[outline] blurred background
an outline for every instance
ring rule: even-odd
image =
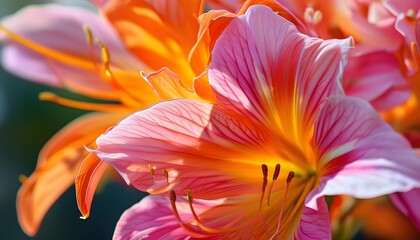
[[[35,238],[29,238],[22,231],[17,221],[15,204],[16,194],[21,184],[18,178],[22,174],[28,176],[35,170],[38,152],[50,137],[69,122],[86,112],[65,107],[49,102],[43,102],[38,99],[38,94],[43,91],[49,91],[69,96],[66,92],[38,85],[15,77],[9,74],[0,65],[0,216],[2,220],[0,226],[0,239],[111,239],[116,223],[123,212],[142,198],[144,194],[122,184],[113,182],[106,185],[101,192],[97,193],[93,201],[91,216],[86,220],[78,219],[81,215],[78,210],[75,198],[74,186],[66,192],[53,206],[47,214]],[[0,5],[0,17],[12,14],[23,6],[31,4],[45,3],[47,1],[1,0]]]

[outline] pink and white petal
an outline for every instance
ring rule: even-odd
[[[341,94],[340,80],[348,49],[351,45],[352,39],[325,41],[300,34],[294,25],[278,15],[266,6],[250,6],[245,15],[235,18],[221,35],[215,45],[212,56],[212,61],[209,71],[209,81],[217,95],[218,103],[223,109],[248,118],[258,124],[264,124],[268,127],[289,136],[302,135],[295,132],[286,132],[297,130],[286,126],[290,126],[291,122],[298,122],[297,126],[309,126],[315,117],[316,110],[325,98],[332,95]],[[281,119],[277,116],[291,116]]]
[[[328,100],[318,115],[316,121],[313,143],[317,155],[320,178],[319,186],[309,194],[306,206],[316,209],[316,199],[321,196],[342,194],[349,195],[359,198],[370,198],[395,192],[404,192],[420,186],[420,161],[406,140],[392,129],[367,102],[352,97],[335,97]]]
[[[318,239],[322,240],[331,239],[331,232],[328,207],[323,197],[317,199],[318,211],[308,207],[304,207],[301,220],[295,233],[294,239],[299,240],[309,240]]]
[[[147,239],[166,239],[170,240],[175,239],[190,239],[190,237],[212,239],[211,236],[204,234],[198,234],[199,230],[196,232],[191,232],[182,227],[177,220],[171,207],[171,203],[168,195],[151,195],[144,198],[138,203],[134,205],[123,213],[115,228],[113,239],[118,240]],[[177,208],[181,219],[185,222],[190,222],[194,220],[187,202],[184,198],[177,198]],[[198,214],[212,207],[211,203],[203,201],[194,201],[194,208]]]
[[[398,61],[394,55],[383,51],[379,51],[361,55],[350,57],[345,69],[343,76],[343,87],[347,95],[363,99],[369,102],[379,111],[388,110],[403,103],[408,100],[410,93],[409,85],[401,73]]]
[[[112,165],[128,183],[143,191],[158,193],[174,190],[178,193],[182,193],[186,189],[190,189],[197,198],[215,198],[260,191],[260,173],[261,163],[254,160],[263,158],[271,150],[266,147],[269,140],[268,134],[257,129],[250,128],[246,123],[240,122],[225,114],[217,106],[202,102],[190,100],[173,100],[157,104],[148,109],[140,111],[121,121],[118,125],[101,136],[97,140],[98,149],[93,151],[98,157]],[[243,172],[256,170],[259,174],[244,176]],[[221,164],[228,167],[220,168]],[[209,190],[213,194],[208,194]]]
[[[417,188],[407,192],[398,193],[390,194],[390,198],[393,204],[406,216],[411,220],[419,231],[420,231],[420,210],[419,206],[420,198],[420,188]]]
[[[109,49],[113,63],[112,67],[135,72],[142,64],[127,51],[111,25],[99,16],[92,12],[78,7],[52,5],[31,6],[25,8],[13,15],[3,19],[2,25],[20,38],[32,43],[25,43],[1,30],[0,39],[5,45],[2,60],[6,69],[19,76],[32,81],[57,87],[67,87],[83,94],[94,95],[99,92],[109,98],[114,98],[113,88],[103,79],[95,64],[101,64],[100,55],[100,49],[97,45],[93,47],[94,52],[92,56],[83,26],[88,26],[91,30],[93,37],[102,41]]]

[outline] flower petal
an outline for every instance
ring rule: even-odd
[[[343,76],[343,83],[346,95],[357,97],[368,101],[379,111],[388,110],[401,104],[407,101],[410,96],[410,90],[407,82],[401,72],[398,61],[394,55],[383,51],[378,51],[376,52],[350,57],[345,69]]]
[[[175,100],[160,103],[150,108],[136,113],[122,121],[115,127],[97,139],[98,150],[92,150],[98,157],[112,165],[123,177],[127,183],[133,184],[138,189],[152,193],[160,193],[173,189],[178,193],[182,193],[186,189],[190,189],[196,197],[204,199],[231,196],[248,192],[260,192],[261,161],[275,150],[266,149],[269,141],[268,134],[257,129],[253,129],[225,114],[216,106],[206,103],[189,100]],[[243,174],[244,171],[250,171],[250,174]]]
[[[85,219],[89,217],[90,213],[90,209],[95,191],[102,176],[108,166],[106,162],[101,161],[96,155],[90,153],[82,162],[78,173],[75,179],[76,197],[77,202],[79,210],[82,214],[82,218]]]
[[[169,196],[167,195],[151,195],[144,198],[138,203],[134,205],[123,213],[117,224],[114,234],[113,239],[118,240],[145,239],[166,239],[170,240],[175,239],[188,239],[192,237],[202,238],[206,235],[194,235],[179,224],[171,208]],[[177,207],[180,217],[186,222],[193,220],[188,204],[184,198],[181,203],[178,199]],[[195,201],[194,203],[197,214],[199,214],[211,206],[209,203],[202,201]],[[208,235],[206,239],[211,239]]]
[[[299,33],[295,26],[265,6],[251,6],[245,15],[235,18],[218,39],[214,48],[209,73],[210,82],[217,95],[219,105],[224,109],[249,118],[259,125],[264,124],[275,131],[297,138],[311,132],[311,128],[317,109],[327,96],[341,93],[340,79],[347,52],[351,44],[351,39],[341,40],[322,40],[305,36]]]
[[[353,196],[357,198],[370,198],[395,192],[404,192],[420,185],[420,161],[406,140],[385,123],[375,110],[371,108],[369,104],[359,99],[347,97],[334,97],[327,101],[317,117],[313,142],[317,157],[320,161],[318,165],[321,177],[319,186],[309,194],[306,206],[316,209],[316,200],[319,196],[344,194]]]
[[[21,226],[25,233],[31,236],[35,235],[44,216],[50,207],[61,195],[65,191],[73,184],[81,162],[85,154],[85,150],[84,146],[93,142],[99,134],[103,132],[110,126],[116,123],[115,115],[107,114],[93,114],[81,118],[69,124],[54,136],[44,147],[39,155],[37,167],[33,174],[24,182],[17,195],[17,209],[18,219]]]
[[[331,233],[329,216],[328,207],[326,203],[324,198],[318,198],[317,202],[318,210],[315,210],[306,206],[303,211],[301,220],[295,233],[295,239],[300,240],[309,240],[318,239],[322,240],[331,239]]]
[[[101,40],[108,48],[111,54],[113,67],[121,70],[136,72],[141,63],[132,56],[125,48],[110,25],[93,12],[80,8],[67,6],[49,5],[27,7],[16,14],[4,19],[1,24],[11,32],[0,31],[0,40],[5,43],[3,51],[3,63],[6,69],[23,78],[37,82],[58,87],[66,87],[83,94],[108,99],[117,99],[112,88],[104,78],[103,74],[97,67],[101,65],[100,56],[100,48],[96,46],[90,48],[82,26],[87,26],[91,29],[92,37]],[[36,16],[43,16],[42,19]]]
[[[193,78],[202,72],[207,64],[209,58],[204,56],[202,61],[188,63],[188,55],[190,50],[196,41],[199,26],[197,18],[203,11],[203,1],[177,0],[159,0],[155,1],[145,0],[130,0],[126,1],[114,0],[109,1],[104,13],[111,23],[119,33],[129,50],[139,58],[143,60],[151,69],[157,70],[163,67],[167,67],[179,75],[185,86],[191,87]]]
[[[201,99],[191,90],[186,88],[182,83],[177,75],[166,67],[158,71],[150,74],[144,75],[143,73],[143,78],[148,81],[154,90],[157,95],[164,100],[168,100],[180,98],[195,99]]]
[[[418,204],[420,201],[420,188],[417,188],[410,191],[401,193],[395,193],[390,195],[390,199],[391,199],[393,204],[406,216],[411,220],[419,231],[420,231],[420,210],[418,206]]]

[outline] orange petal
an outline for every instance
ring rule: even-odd
[[[119,0],[112,0],[108,4],[104,10],[104,14],[119,33],[129,50],[152,69],[157,70],[166,67],[180,74],[180,78],[184,81],[188,81],[186,85],[190,86],[193,78],[203,70],[194,72],[187,59],[189,51],[196,41],[198,28],[198,16],[202,11],[203,5],[202,1],[178,0],[164,0],[152,1],[140,0],[136,1],[130,0],[123,1]],[[206,64],[208,59],[204,59]]]
[[[72,122],[54,136],[45,146],[40,153],[37,166],[35,171],[29,178],[25,180],[17,195],[17,210],[18,220],[24,232],[30,236],[34,236],[37,232],[40,224],[46,213],[51,206],[61,195],[65,191],[73,184],[81,162],[86,153],[84,146],[93,142],[101,133],[105,132],[107,128],[117,123],[124,115],[120,113],[116,114],[110,114],[93,114],[82,117]]]
[[[200,99],[192,90],[188,89],[184,86],[182,84],[178,76],[167,68],[163,68],[157,72],[150,74],[144,76],[153,88],[158,96],[165,100],[180,98],[196,99]]]
[[[80,170],[77,176],[75,181],[76,193],[76,197],[79,210],[82,214],[82,218],[85,219],[89,217],[90,213],[90,209],[94,194],[97,186],[102,176],[108,165],[107,163],[102,161],[94,154],[90,153],[83,161],[81,165]]]

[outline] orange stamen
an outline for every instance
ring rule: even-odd
[[[121,105],[117,104],[108,104],[94,103],[90,103],[73,100],[68,99],[58,96],[53,93],[49,92],[43,92],[39,94],[39,98],[40,100],[53,102],[61,105],[78,109],[91,111],[110,112],[120,112],[125,110],[125,107]]]
[[[170,194],[170,199],[171,205],[174,215],[176,218],[179,224],[185,229],[192,232],[196,232],[198,231],[191,226],[191,225],[184,223],[180,216],[176,206],[176,195],[173,189],[172,191],[171,189]]]
[[[27,176],[22,174],[23,175],[19,175],[19,180],[22,184],[26,182],[28,178]]]
[[[271,194],[274,184],[274,183],[277,179],[279,175],[281,166],[280,164],[276,164],[275,169],[275,171],[273,175],[272,181],[269,188],[267,199],[267,204],[269,207],[270,203],[270,198]]]
[[[284,210],[286,201],[287,200],[287,196],[290,183],[294,176],[295,175],[293,171],[290,171],[288,176],[286,182],[287,183],[284,197],[282,204],[281,209],[279,216],[277,228],[276,232],[273,235],[270,239],[270,240],[277,239],[280,231],[281,223]]]
[[[410,46],[411,47],[411,51],[413,56],[415,68],[419,71],[420,69],[420,58],[419,47],[416,42],[412,42]]]

